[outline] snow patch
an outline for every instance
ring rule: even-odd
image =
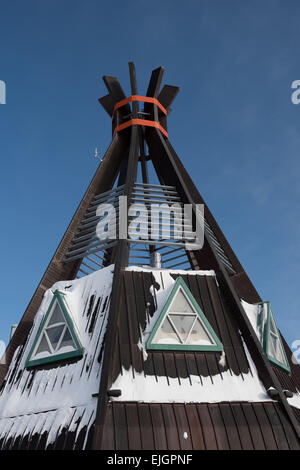
[[[150,376],[146,376],[131,369],[127,370],[123,368],[122,372],[112,386],[113,389],[121,389],[122,395],[116,399],[112,398],[112,400],[119,401],[127,401],[153,403],[207,403],[232,402],[236,401],[241,402],[260,402],[271,401],[265,390],[254,371],[241,375],[235,375],[229,370],[222,372],[222,376],[219,374],[213,377],[196,376],[192,375],[187,378],[180,378],[180,384],[178,378],[164,377],[160,377]]]
[[[241,298],[241,303],[243,308],[246,313],[249,320],[255,332],[259,339],[260,339],[260,332],[258,327],[258,323],[259,305],[257,304],[250,304],[245,301]]]
[[[294,393],[292,398],[287,398],[289,404],[294,407],[300,409],[300,394],[298,390],[297,389],[297,393]]]
[[[6,384],[0,395],[0,437],[9,430],[13,436],[17,433],[32,434],[42,432],[48,432],[48,443],[53,442],[60,431],[74,419],[76,412],[81,419],[78,433],[83,426],[92,424],[91,419],[92,413],[96,412],[97,400],[91,396],[99,390],[99,377],[102,365],[97,360],[101,349],[105,333],[109,308],[109,301],[104,305],[105,299],[110,295],[112,283],[114,266],[112,265],[77,280],[58,282],[45,292],[42,302],[36,316],[26,344],[19,359],[20,347],[17,348],[6,376]],[[24,366],[42,321],[53,298],[53,293],[58,289],[64,293],[68,308],[84,350],[84,356],[74,363],[68,364],[63,363],[57,367],[46,369],[36,369],[34,374]],[[94,333],[89,332],[88,324],[90,317],[86,316],[88,302],[92,295],[97,299],[102,299],[100,306],[103,311],[99,312],[93,329]],[[13,388],[9,381],[13,378]],[[16,383],[20,371],[20,377]],[[97,307],[95,302],[93,308]]]
[[[226,358],[225,351],[223,350],[219,360],[219,365],[220,363],[221,367],[225,367],[226,365]]]
[[[160,273],[174,274],[191,275],[210,276],[214,276],[216,275],[214,270],[199,270],[191,271],[181,270],[159,269],[155,269],[154,271],[153,267],[145,266],[131,266],[126,268],[126,271],[148,272],[152,272],[154,276]]]
[[[267,322],[268,308],[267,303],[265,302],[261,304],[252,304],[248,303],[241,298],[241,302],[243,309],[244,309],[251,324],[259,340],[262,342],[262,338],[261,336],[265,326],[266,320]],[[259,321],[261,322],[260,326],[258,325]]]
[[[153,403],[171,403],[175,402],[186,403],[211,403],[240,401],[245,402],[257,402],[272,401],[266,391],[258,376],[257,370],[249,351],[241,335],[243,345],[249,365],[249,373],[236,375],[229,369],[213,377],[197,376],[192,375],[186,378],[180,378],[180,383],[178,378],[147,376],[132,369],[126,370],[124,368],[112,386],[113,389],[121,389],[122,395],[114,400],[121,401],[133,401]],[[172,279],[166,289],[156,293],[157,297],[158,307],[151,320],[148,322],[143,335],[142,347],[146,349],[145,345],[155,323],[169,295],[175,281]],[[223,353],[220,360],[222,366],[227,361]]]
[[[213,377],[193,376],[186,378],[180,378],[180,384],[177,378],[163,377],[146,376],[131,369],[123,370],[111,388],[122,390],[122,396],[111,400],[128,401],[155,402],[159,403],[168,402],[199,402],[212,403],[226,401],[241,401],[250,402],[271,401],[263,385],[259,379],[256,368],[246,345],[242,338],[243,344],[250,368],[247,374],[236,375],[230,370],[225,371]],[[141,330],[141,338],[138,345],[143,354],[144,360],[147,359],[146,343],[176,282],[171,274],[187,274],[186,271],[154,270],[142,267],[131,267],[127,270],[136,271],[152,271],[154,282],[149,291],[153,296],[157,307],[152,317],[147,314],[147,322],[143,332]],[[196,271],[187,273],[195,275],[215,276],[214,271]],[[226,367],[226,358],[224,350],[218,362],[222,367]],[[157,282],[161,287],[158,291],[154,287]]]
[[[6,346],[4,342],[5,341],[0,340],[0,364],[5,364],[5,354]]]

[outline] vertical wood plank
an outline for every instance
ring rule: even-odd
[[[137,404],[133,403],[131,404],[126,404],[125,407],[126,414],[128,426],[128,434],[129,450],[141,450],[142,448],[140,428],[139,419],[137,409]]]
[[[115,450],[115,427],[113,417],[113,407],[111,403],[107,404],[105,420],[105,433],[103,434],[103,438],[101,446],[102,451],[103,450]]]
[[[208,408],[214,428],[218,447],[219,450],[226,450],[230,449],[227,435],[226,431],[220,410],[219,405],[217,404],[209,404]]]
[[[167,443],[167,449],[170,450],[180,450],[180,445],[178,436],[178,432],[176,420],[174,414],[174,410],[172,405],[170,404],[164,404],[163,406],[162,404],[162,409],[164,420],[165,428]]]
[[[150,410],[152,421],[153,430],[154,436],[155,450],[163,450],[167,449],[167,443],[165,427],[164,421],[162,413],[161,405],[157,404],[150,404]]]
[[[208,406],[203,404],[199,405],[197,405],[197,409],[202,430],[203,430],[203,436],[205,444],[205,449],[210,450],[217,450],[218,448],[216,437],[213,424],[208,410]]]
[[[113,414],[115,434],[115,440],[116,450],[129,450],[128,437],[128,424],[126,418],[125,409],[123,404],[113,404]]]
[[[244,413],[245,418],[247,422],[251,436],[254,448],[254,450],[266,450],[266,448],[261,429],[257,420],[256,416],[250,403],[248,404],[242,404],[242,408]]]
[[[142,450],[155,450],[154,435],[153,428],[150,411],[148,404],[139,404],[138,407],[139,420],[140,424],[141,434]]]
[[[230,450],[241,450],[242,448],[241,443],[236,425],[236,423],[233,416],[231,408],[229,404],[220,404],[219,406],[220,410],[224,423],[227,435]]]
[[[174,410],[176,419],[179,438],[180,445],[180,449],[183,450],[191,450],[193,447],[191,436],[191,432],[185,409],[185,406],[182,404],[175,404],[174,406]]]
[[[230,405],[237,427],[243,451],[244,450],[253,450],[254,448],[250,433],[249,428],[240,404],[236,404],[232,403]]]
[[[192,448],[195,450],[205,450],[205,445],[203,435],[203,433],[196,406],[195,404],[186,404],[185,407],[191,435],[192,443]]]

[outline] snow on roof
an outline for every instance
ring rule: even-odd
[[[7,428],[11,433],[20,432],[30,433],[37,432],[36,427],[43,426],[43,432],[50,431],[48,438],[48,443],[53,441],[60,427],[65,423],[71,423],[76,412],[80,419],[80,427],[77,432],[88,423],[92,424],[92,417],[95,413],[98,400],[91,395],[98,392],[101,368],[98,359],[104,336],[109,308],[109,298],[111,290],[113,271],[113,265],[79,279],[71,281],[60,281],[47,290],[37,314],[26,344],[22,351],[20,346],[15,352],[6,377],[5,385],[0,394],[0,439]],[[54,293],[57,289],[64,292],[70,315],[78,332],[84,351],[83,357],[75,362],[67,364],[63,362],[48,369],[37,368],[29,370],[25,368],[25,363],[41,323],[48,309]],[[14,422],[18,421],[17,431]]]
[[[131,266],[126,268],[126,271],[148,272],[159,273],[180,274],[184,275],[188,274],[190,275],[211,276],[215,276],[215,271],[213,270],[197,270],[189,271],[185,270],[163,269],[155,268],[147,266]]]
[[[122,395],[113,401],[127,401],[156,403],[170,403],[174,402],[187,403],[205,403],[236,402],[263,402],[270,401],[265,389],[258,378],[256,370],[252,370],[248,374],[238,375],[232,374],[230,370],[223,372],[222,376],[216,375],[211,381],[211,377],[199,377],[191,375],[189,377],[180,379],[180,384],[177,378],[165,377],[161,377],[149,376],[145,377],[142,373],[135,373],[133,377],[132,370],[125,370],[124,367],[122,373],[111,387],[113,389],[121,389]]]
[[[241,303],[243,308],[246,313],[251,324],[256,334],[260,341],[261,341],[261,331],[263,331],[264,325],[266,321],[267,317],[267,303],[263,303],[253,304],[248,303],[242,299],[241,298]],[[262,321],[262,324],[260,328],[258,325],[259,315],[261,315],[260,321]]]
[[[98,393],[102,362],[98,362],[106,328],[114,266],[110,266],[77,280],[59,282],[46,292],[25,346],[17,349],[8,371],[5,384],[0,393],[0,440],[20,435],[25,436],[47,433],[46,446],[54,442],[64,427],[68,427],[69,431],[76,433],[76,440],[83,427],[87,429],[86,435],[95,418],[97,399],[91,395]],[[173,378],[165,376],[147,375],[123,367],[122,372],[111,386],[122,390],[121,397],[111,399],[116,401],[205,403],[241,401],[256,402],[271,400],[258,377],[257,371],[246,345],[242,342],[249,365],[249,372],[237,375],[230,368],[215,376],[193,376]],[[25,362],[43,318],[57,289],[64,292],[71,316],[84,348],[84,356],[73,363],[62,363],[49,368],[25,369]],[[156,310],[153,317],[149,317],[145,327],[141,334],[142,339],[138,345],[143,354],[144,362],[147,358],[146,342],[175,282],[176,274],[186,275],[211,276],[216,283],[214,271],[186,271],[131,267],[127,271],[143,271],[152,273],[155,281],[150,288],[150,293],[155,300]],[[241,301],[254,327],[257,315],[256,306]],[[299,393],[289,400],[293,406],[300,406]],[[219,361],[220,365],[226,363],[226,355],[222,354]]]
[[[123,367],[122,372],[111,387],[113,389],[121,389],[122,396],[112,400],[119,401],[158,402],[158,403],[171,402],[193,402],[204,403],[242,401],[250,402],[271,401],[258,377],[257,371],[246,345],[242,341],[249,365],[249,373],[236,375],[233,371],[229,369],[213,377],[207,376],[196,376],[190,375],[185,378],[175,378],[163,376],[159,377],[146,375]],[[175,283],[174,274],[206,276],[215,276],[214,271],[187,271],[131,267],[126,270],[152,272],[156,284],[160,284],[158,290],[155,284],[150,287],[150,293],[156,300],[156,310],[153,316],[148,321],[144,329],[141,333],[142,340],[138,345],[143,354],[144,362],[147,358],[146,342],[166,302]],[[223,352],[220,359],[220,364],[226,362],[226,357]]]
[[[295,392],[293,395],[293,397],[287,399],[290,405],[296,408],[300,409],[300,393],[298,389],[296,394]]]
[[[265,323],[267,319],[267,315],[268,313],[267,308],[267,304],[266,302],[258,304],[252,304],[248,303],[242,299],[241,303],[256,334],[259,340],[262,342],[261,332],[264,330]],[[290,405],[296,408],[300,408],[300,393],[296,386],[297,392],[293,394],[293,397],[287,399]],[[259,324],[258,319],[262,323],[260,327],[257,325]],[[260,319],[259,317],[260,314]]]

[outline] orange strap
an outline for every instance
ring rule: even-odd
[[[140,125],[145,126],[154,127],[158,128],[168,139],[168,134],[167,132],[158,122],[141,119],[132,119],[120,125],[115,128],[114,133],[118,132],[128,127],[135,125]]]
[[[165,115],[167,115],[167,111],[161,104],[158,100],[152,97],[148,97],[136,95],[132,95],[116,103],[115,108],[114,106],[113,114],[119,108],[131,102],[135,101],[152,103],[157,105]]]

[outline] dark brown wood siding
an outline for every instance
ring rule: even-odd
[[[287,421],[278,404],[270,402],[260,403],[181,404],[160,404],[118,403],[108,404],[102,450],[130,450],[134,449],[149,450],[287,450],[300,448],[297,439],[291,426]]]
[[[226,357],[226,366],[221,366],[220,361],[220,353],[184,352],[148,352],[148,358],[144,361],[143,356],[138,344],[141,339],[141,332],[146,328],[147,316],[152,317],[156,309],[156,302],[149,290],[156,282],[151,272],[144,272],[126,271],[123,276],[122,295],[120,306],[119,324],[117,328],[113,369],[111,383],[113,383],[120,373],[123,366],[127,371],[131,366],[137,372],[142,372],[146,375],[164,376],[174,378],[186,378],[192,375],[198,376],[201,382],[201,377],[210,376],[213,382],[213,377],[217,375],[222,376],[222,372],[229,369],[236,375],[249,373],[249,366],[237,324],[227,305],[222,299],[214,276],[192,275],[184,274],[182,277],[191,291],[218,336],[223,344]],[[160,284],[157,288],[164,289],[164,281],[162,276]],[[172,274],[175,281],[179,274]]]

